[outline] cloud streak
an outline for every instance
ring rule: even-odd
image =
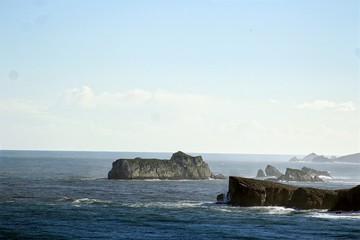
[[[59,105],[74,106],[85,108],[110,107],[122,107],[126,108],[133,107],[138,107],[148,105],[168,106],[177,107],[181,107],[183,106],[188,108],[195,107],[202,107],[219,105],[220,101],[210,96],[198,94],[184,93],[176,93],[163,90],[151,91],[140,89],[133,89],[128,91],[120,92],[121,91],[96,93],[88,86],[81,86],[83,87],[69,89],[62,95],[59,101]]]
[[[342,102],[338,103],[333,101],[323,100],[314,100],[314,101],[297,104],[294,105],[295,108],[304,109],[319,110],[330,109],[338,111],[343,111],[347,112],[351,111],[355,111],[358,109],[357,108],[354,102],[350,101],[346,102]]]

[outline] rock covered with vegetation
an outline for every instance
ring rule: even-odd
[[[183,179],[208,179],[210,178],[221,179],[225,178],[222,174],[216,175],[211,172],[207,163],[203,161],[201,156],[194,157],[179,151],[173,154],[170,160],[134,158],[136,159],[120,159],[113,162],[112,167],[108,174],[108,179]]]

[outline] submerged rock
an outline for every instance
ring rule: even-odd
[[[305,187],[298,187],[265,180],[260,180],[230,176],[229,179],[229,186],[227,195],[228,203],[234,206],[242,206],[246,207],[255,206],[281,206],[302,209],[329,209],[335,211],[359,211],[360,207],[360,185],[349,190],[327,190]]]
[[[211,178],[218,179],[224,179],[224,175],[214,175],[210,170],[208,164],[204,162],[201,156],[194,157],[179,151],[179,152],[173,154],[170,160],[150,159],[134,158],[136,159],[120,159],[113,162],[112,167],[108,174],[108,179],[207,179]]]

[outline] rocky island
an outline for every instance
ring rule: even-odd
[[[291,162],[335,162],[354,163],[360,163],[360,153],[357,153],[343,156],[339,157],[331,156],[333,157],[326,157],[322,155],[317,155],[316,153],[312,153],[302,158],[294,157],[289,160]]]
[[[267,165],[265,169],[265,174],[260,168],[258,171],[256,176],[257,178],[272,177],[276,177],[270,180],[275,181],[304,181],[319,182],[324,181],[321,179],[325,177],[331,178],[331,176],[329,172],[325,171],[321,171],[305,167],[301,169],[297,169],[287,168],[285,174],[283,174],[273,166],[271,165]]]
[[[172,155],[170,160],[136,158],[134,159],[119,159],[112,163],[112,168],[108,174],[108,179],[170,179],[174,180],[185,179],[207,179],[211,178],[218,179],[224,179],[224,176],[220,174],[216,175],[211,172],[207,163],[203,161],[201,156],[194,157],[186,154],[180,151],[178,151]]]
[[[235,206],[241,206],[245,207],[256,206],[280,206],[301,209],[328,209],[331,211],[360,211],[360,185],[350,189],[340,190],[328,190],[305,187],[298,187],[265,180],[259,180],[247,178],[230,176],[229,179],[229,185],[226,197],[223,194],[218,196],[218,201],[226,199],[225,203]]]

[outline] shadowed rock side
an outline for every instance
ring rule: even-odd
[[[302,209],[328,209],[336,211],[359,211],[360,205],[360,185],[349,190],[327,190],[304,187],[298,187],[275,182],[230,176],[229,179],[229,189],[227,194],[228,204],[235,206],[242,206],[246,207],[255,206],[281,206]]]
[[[357,186],[348,190],[340,190],[338,194],[338,198],[335,204],[330,210],[331,211],[360,211],[360,185]]]
[[[120,159],[113,162],[112,167],[108,174],[108,179],[207,179],[209,178],[224,179],[224,175],[214,175],[210,170],[208,164],[204,162],[201,156],[193,157],[184,153],[179,151],[179,152],[173,154],[170,160],[150,159],[134,158],[136,159]]]

